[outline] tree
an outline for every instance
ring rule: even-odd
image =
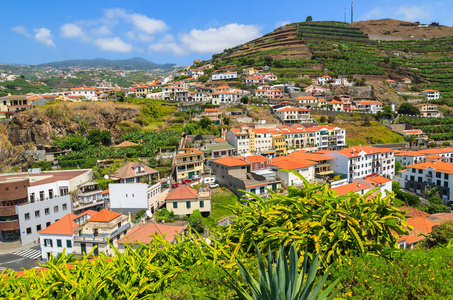
[[[365,114],[363,118],[363,126],[364,126],[368,127],[372,125],[371,120],[371,119],[370,115],[366,114]]]
[[[313,19],[311,15],[310,15],[306,17],[306,22],[311,22]]]
[[[345,256],[360,255],[360,253],[372,253],[378,255],[384,255],[393,251],[384,251],[389,247],[397,251],[396,238],[394,234],[408,234],[405,214],[391,204],[393,200],[393,193],[383,198],[379,195],[368,198],[377,190],[373,189],[364,195],[349,193],[341,196],[326,186],[317,183],[311,184],[298,173],[293,171],[284,170],[300,178],[304,183],[303,189],[292,186],[287,187],[288,195],[284,195],[271,191],[268,199],[252,194],[247,194],[254,199],[249,203],[243,203],[239,202],[230,208],[236,216],[235,222],[226,228],[219,228],[217,235],[220,241],[227,240],[238,246],[256,244],[260,250],[277,250],[280,244],[294,244],[300,253],[306,251],[313,254],[324,253],[323,261],[324,267],[335,261],[342,262]]]
[[[432,232],[427,235],[425,239],[420,242],[419,246],[421,247],[430,249],[439,246],[444,246],[448,244],[453,238],[453,222],[450,221],[434,227],[433,228]]]
[[[400,162],[399,161],[395,161],[395,174],[398,174],[399,171],[404,170],[404,168]]]
[[[126,101],[125,100],[125,92],[123,91],[117,91],[115,94],[117,101],[122,102]]]
[[[109,146],[111,143],[112,138],[110,130],[104,129],[106,130],[102,130],[100,134],[100,140],[103,146]]]
[[[326,115],[325,117],[324,115],[320,117],[320,123],[326,123],[327,120]]]
[[[430,203],[431,204],[441,204],[443,203],[441,198],[438,195],[438,191],[439,191],[438,187],[432,187],[434,188],[424,190],[427,197],[427,199]]]
[[[334,115],[330,115],[328,118],[328,123],[334,123],[336,118],[335,117]]]
[[[240,100],[242,104],[248,104],[249,100],[250,99],[246,96],[242,96]]]
[[[198,77],[198,81],[204,83],[208,81],[209,77],[208,75],[202,75]]]
[[[212,121],[208,118],[204,116],[200,119],[200,122],[201,126],[204,130],[206,128],[210,125],[212,125]]]
[[[409,103],[404,103],[399,107],[398,112],[399,114],[414,115],[420,115],[420,110],[416,107],[413,105]]]
[[[199,233],[203,233],[204,231],[205,226],[203,221],[201,213],[199,210],[196,210],[190,215],[189,220],[189,226],[193,229]]]
[[[223,120],[223,124],[229,126],[231,122],[230,123],[230,118],[226,117],[224,117]]]
[[[415,135],[407,135],[404,137],[406,141],[407,142],[409,143],[409,147],[412,148],[413,141],[414,142],[415,142],[417,138],[416,137]]]

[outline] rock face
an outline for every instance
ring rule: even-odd
[[[11,125],[6,125],[7,132],[10,140],[13,146],[31,143],[35,145],[51,143],[55,138],[65,136],[69,134],[80,133],[84,134],[93,129],[106,129],[110,130],[114,138],[118,137],[120,133],[114,126],[119,122],[129,120],[133,120],[141,114],[138,108],[122,107],[112,103],[107,102],[105,103],[62,103],[46,107],[32,109],[15,115]]]

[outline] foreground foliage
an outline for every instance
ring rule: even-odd
[[[343,296],[353,299],[451,299],[453,292],[453,286],[450,281],[453,275],[453,251],[445,247],[441,247],[431,250],[425,250],[403,251],[396,255],[394,259],[389,261],[379,257],[371,256],[366,256],[356,257],[352,259],[350,264],[345,265],[332,271],[332,279],[340,275],[344,276],[340,283],[343,288]]]
[[[280,243],[287,245],[294,244],[301,254],[306,247],[308,252],[317,254],[326,253],[322,263],[326,266],[333,262],[342,262],[343,258],[364,253],[386,256],[397,250],[396,238],[392,231],[398,234],[407,234],[408,225],[405,219],[405,214],[392,205],[393,193],[382,198],[380,194],[367,200],[374,190],[362,196],[351,192],[345,195],[341,196],[324,185],[311,184],[301,177],[304,181],[304,187],[300,189],[293,186],[288,187],[288,196],[274,192],[270,192],[270,198],[266,200],[253,194],[248,195],[255,198],[247,205],[241,204],[231,207],[235,215],[239,216],[232,225],[222,231],[219,235],[220,239],[226,244],[237,245],[241,244],[248,245],[249,252],[252,244],[256,243],[261,250],[266,249],[269,244],[273,250],[277,250]]]
[[[250,300],[269,300],[278,299],[282,300],[333,299],[337,293],[333,291],[338,282],[342,278],[339,278],[322,292],[322,289],[329,275],[329,269],[315,285],[316,275],[320,266],[319,256],[315,257],[308,270],[308,255],[306,251],[301,272],[299,274],[299,263],[297,251],[293,245],[288,256],[285,253],[282,246],[280,246],[278,257],[274,257],[269,249],[268,259],[266,264],[258,248],[256,250],[258,258],[259,274],[259,280],[254,279],[245,266],[237,259],[237,263],[244,279],[252,292],[252,296],[237,283],[232,282],[230,287],[235,290],[241,299]]]

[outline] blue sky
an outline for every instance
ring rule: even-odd
[[[17,0],[13,1],[2,1],[0,39],[2,43],[0,54],[0,62],[33,64],[70,59],[83,59],[99,57],[113,59],[129,58],[137,56],[159,63],[170,62],[188,66],[195,58],[209,59],[213,54],[263,35],[286,23],[304,21],[307,15],[311,15],[314,20],[344,20],[344,8],[346,8],[349,22],[351,1],[338,0],[310,1],[303,0],[295,1],[238,1],[234,0],[218,1],[161,1],[129,0],[91,1],[79,0],[75,1],[47,0],[32,1]],[[453,26],[453,1],[449,0],[438,1],[414,0],[409,1],[387,0],[376,1],[356,0],[354,4],[354,20],[390,18],[427,23],[435,21],[448,26]]]

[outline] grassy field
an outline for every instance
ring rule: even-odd
[[[389,128],[384,126],[380,123],[375,121],[371,121],[371,126],[364,126],[359,122],[345,123],[337,124],[333,124],[346,129],[346,141],[349,146],[365,145],[370,144],[375,144],[396,143],[405,142],[404,138],[400,135],[391,131]]]
[[[211,211],[211,216],[217,221],[221,220],[221,219],[231,215],[231,212],[226,206],[235,204],[238,201],[238,197],[232,192],[228,190],[224,191],[219,188],[212,190],[211,203],[212,206]]]

